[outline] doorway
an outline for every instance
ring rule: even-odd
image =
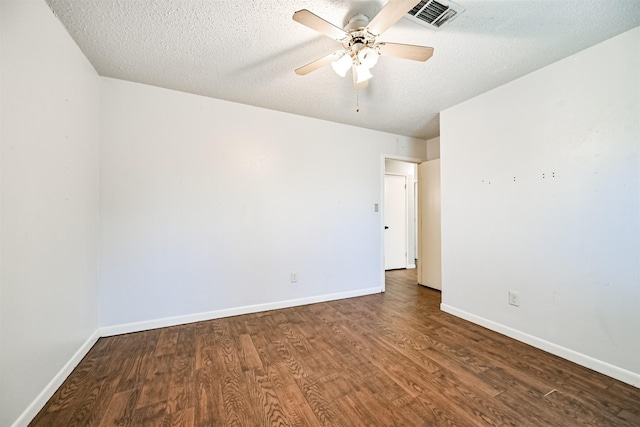
[[[392,269],[412,269],[417,267],[417,276],[419,284],[441,290],[440,192],[439,139],[430,147],[438,149],[429,151],[430,146],[428,144],[428,160],[384,156],[382,172],[383,184],[383,223],[381,229],[383,239],[381,251],[383,259],[382,280],[382,291],[384,292],[385,271]],[[404,243],[401,238],[395,239],[390,232],[395,215],[405,218],[406,229]],[[402,196],[388,196],[389,188],[396,188],[399,194],[402,181]],[[394,246],[404,246],[404,252],[396,249],[397,258],[387,252]],[[388,175],[400,175],[395,186],[389,183]],[[398,224],[399,229],[404,228]]]
[[[384,161],[383,176],[383,208],[384,226],[389,227],[383,230],[383,238],[384,270],[403,268],[411,269],[416,267],[417,246],[416,197],[417,167],[418,159],[398,159],[385,157]],[[395,185],[390,186],[389,180],[397,180]],[[388,187],[393,193],[389,196]],[[393,254],[389,254],[390,250]]]
[[[389,174],[385,174],[384,205],[385,232],[384,236],[385,270],[402,269],[407,267],[407,235],[408,231],[407,198],[407,177],[402,175]]]

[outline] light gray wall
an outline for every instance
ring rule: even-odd
[[[80,349],[92,343],[91,338],[98,328],[97,279],[97,243],[99,103],[100,85],[99,77],[43,1],[2,1],[0,5],[1,23],[1,124],[0,169],[1,190],[0,229],[0,426],[10,426],[23,414],[27,414],[20,425],[26,424],[39,408],[24,412]]]
[[[635,29],[447,110],[441,113],[443,309],[457,314],[633,384],[640,385],[640,71],[640,29]],[[513,307],[506,302],[509,289],[520,293],[520,307]]]
[[[440,157],[440,137],[436,137],[427,141],[427,160],[432,160],[441,158]]]
[[[108,326],[155,321],[168,318],[301,299],[348,292],[379,291],[383,284],[381,212],[374,212],[374,203],[381,203],[383,154],[426,158],[426,141],[424,141],[112,79],[103,79],[100,194],[101,266],[101,325]],[[290,273],[298,273],[298,283],[291,284]]]

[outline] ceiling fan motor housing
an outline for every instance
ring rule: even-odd
[[[366,15],[358,14],[350,18],[344,29],[349,35],[349,37],[344,39],[342,43],[347,53],[355,59],[358,57],[359,52],[366,48],[374,49],[375,47],[376,37],[367,30],[366,28],[369,23],[369,19]]]

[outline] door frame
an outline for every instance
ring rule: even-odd
[[[382,154],[381,157],[379,180],[380,180],[380,203],[381,207],[380,212],[379,236],[380,236],[379,258],[380,264],[380,284],[381,292],[386,292],[385,273],[385,253],[384,242],[384,220],[385,222],[384,214],[385,210],[384,203],[385,198],[384,187],[385,164],[385,160],[396,160],[417,164],[424,162],[427,159],[412,157],[402,156],[387,154]],[[420,239],[419,232],[416,238]]]

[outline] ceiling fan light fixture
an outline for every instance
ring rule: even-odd
[[[333,70],[341,77],[345,77],[347,73],[352,66],[353,60],[349,54],[345,53],[340,58],[336,60],[331,63]]]
[[[365,47],[358,52],[358,59],[360,63],[370,69],[374,67],[377,63],[379,55],[379,52],[375,49],[369,47]]]
[[[368,67],[364,65],[354,65],[353,69],[354,79],[354,85],[358,85],[372,78],[373,76],[370,71]]]

